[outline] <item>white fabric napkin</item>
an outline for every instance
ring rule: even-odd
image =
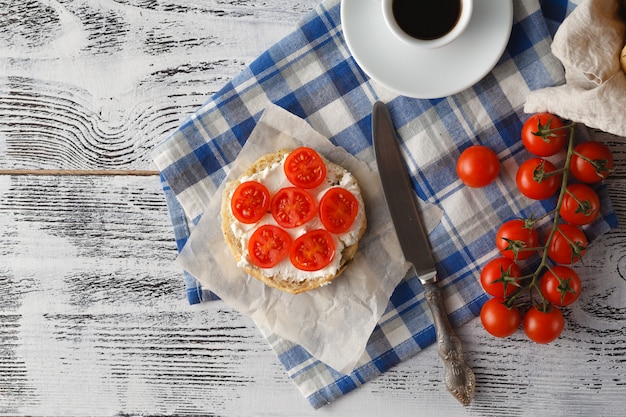
[[[269,105],[234,163],[228,177],[216,193],[177,260],[178,264],[190,273],[232,307],[250,316],[265,333],[269,331],[302,346],[314,356],[338,371],[346,373],[352,370],[364,352],[367,341],[389,302],[390,296],[407,271],[408,265],[404,260],[384,199],[379,176],[343,148],[335,146],[302,119],[275,105]],[[261,156],[282,149],[293,149],[299,146],[311,146],[330,160],[349,170],[357,179],[361,187],[367,214],[367,229],[360,242],[357,254],[342,274],[328,285],[304,293],[293,295],[271,288],[249,276],[238,267],[222,236],[220,211],[222,190],[228,181],[236,178]],[[442,213],[438,207],[421,202],[422,215],[427,230],[431,231],[440,221]]]
[[[626,136],[626,124],[624,120],[626,105],[626,75],[620,67],[620,54],[626,42],[626,21],[624,0],[585,0],[566,18],[556,33],[552,46],[552,53],[564,64],[566,83],[560,86],[545,88],[529,93],[524,109],[528,113],[547,111],[567,119],[620,136]]]

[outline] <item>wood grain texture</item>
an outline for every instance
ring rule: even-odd
[[[465,409],[451,399],[441,382],[443,372],[435,349],[428,349],[332,404],[316,412],[306,403],[250,319],[217,302],[199,306],[187,306],[180,270],[173,263],[176,253],[166,207],[148,152],[187,116],[272,43],[290,31],[301,16],[317,4],[317,0],[270,0],[263,2],[239,0],[0,0],[0,415],[213,416],[534,416],[619,416],[626,402],[626,230],[623,226],[596,241],[578,270],[585,280],[582,300],[566,310],[567,326],[560,340],[544,347],[528,342],[520,333],[503,341],[486,335],[477,319],[457,331],[477,377],[476,400]],[[618,168],[607,184],[621,224],[626,224],[626,140],[605,135],[596,135],[613,149]]]
[[[3,116],[0,120],[1,155],[0,168],[54,168],[75,169],[142,168],[151,167],[150,150],[161,141],[201,104],[265,49],[293,29],[298,19],[317,3],[310,0],[299,2],[275,0],[265,5],[250,1],[129,0],[25,1],[1,0],[0,6],[0,107]]]

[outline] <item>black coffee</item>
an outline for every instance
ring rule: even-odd
[[[445,35],[452,30],[457,23],[461,12],[461,0],[394,0],[392,4],[393,13],[396,20],[401,29],[409,35],[415,38],[425,40],[430,40],[439,38]]]

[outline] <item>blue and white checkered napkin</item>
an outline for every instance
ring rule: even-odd
[[[486,297],[477,280],[481,266],[495,255],[494,236],[499,225],[509,218],[544,214],[555,201],[533,202],[515,192],[515,173],[519,164],[528,157],[519,140],[521,126],[526,117],[522,110],[528,91],[563,83],[563,68],[550,52],[551,37],[574,5],[566,0],[516,0],[511,38],[504,55],[492,72],[474,86],[454,96],[435,100],[417,100],[395,95],[369,79],[352,59],[342,36],[340,17],[340,0],[326,0],[310,13],[292,33],[265,52],[198,110],[155,151],[154,158],[159,168],[179,250],[183,247],[194,227],[268,104],[273,103],[306,120],[315,130],[367,163],[372,163],[371,130],[372,103],[380,99],[387,102],[408,157],[407,161],[418,197],[443,209],[442,222],[429,234],[451,320],[456,327],[477,316]],[[435,341],[435,331],[424,303],[421,286],[415,276],[407,276],[396,288],[383,315],[371,336],[359,365],[349,374],[339,373],[313,357],[303,348],[274,334],[264,334],[287,372],[314,408],[321,407],[407,359]],[[502,162],[502,171],[496,182],[482,189],[468,189],[456,178],[455,163],[461,151],[472,144],[488,145],[497,152]],[[603,217],[585,230],[592,240],[617,225],[605,187],[598,188],[603,202]],[[203,288],[187,273],[186,280],[189,303],[196,303],[215,299],[209,288]],[[268,152],[276,150],[268,142]]]

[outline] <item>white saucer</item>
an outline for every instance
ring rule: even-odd
[[[440,98],[457,93],[471,86],[482,79],[496,64],[502,55],[510,37],[513,18],[513,7],[512,0],[475,0],[472,20],[461,36],[451,43],[438,49],[421,49],[400,40],[390,31],[383,20],[380,2],[376,0],[341,0],[341,18],[344,36],[350,52],[363,71],[380,84],[399,94],[416,98]]]

